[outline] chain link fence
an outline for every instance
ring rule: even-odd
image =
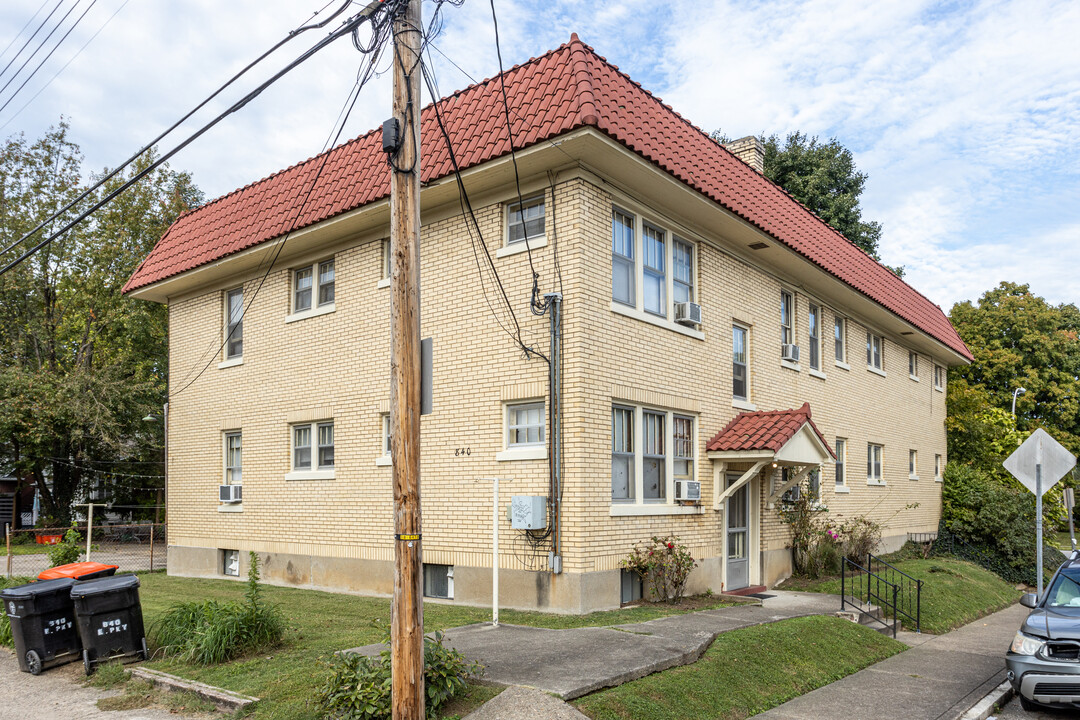
[[[166,568],[167,546],[167,526],[163,523],[93,525],[88,555],[86,545],[87,523],[83,521],[74,525],[81,538],[79,561],[91,561],[118,566],[120,572],[162,570]],[[51,566],[48,552],[51,546],[61,541],[71,527],[9,530],[5,538],[3,573],[9,577],[34,577]]]

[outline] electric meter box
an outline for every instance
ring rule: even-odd
[[[547,527],[547,498],[543,496],[512,496],[510,510],[511,528],[522,530],[539,530]]]

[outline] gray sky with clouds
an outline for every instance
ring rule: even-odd
[[[572,31],[705,131],[720,128],[729,136],[797,131],[836,138],[854,152],[858,166],[870,176],[863,202],[865,217],[883,222],[882,258],[907,267],[909,282],[947,310],[958,300],[973,299],[1002,280],[1025,282],[1053,302],[1077,302],[1073,281],[1080,242],[1080,1],[1028,0],[1021,2],[959,2],[828,0],[613,2],[497,0],[504,62],[519,63],[567,41]],[[327,0],[172,0],[99,0],[47,63],[0,114],[0,137],[21,131],[34,138],[64,115],[91,168],[113,167],[217,88],[223,81],[306,19]],[[355,79],[360,57],[348,42],[338,42],[178,155],[171,165],[191,173],[210,198],[317,154],[323,147]],[[498,73],[488,1],[467,0],[461,8],[444,7],[445,30],[435,45],[474,78]],[[344,132],[347,139],[374,127],[389,113],[389,77],[368,85]],[[0,5],[0,48],[6,47],[40,7],[45,9],[30,29],[57,3],[52,0],[11,0]],[[435,65],[444,94],[471,81],[436,52]],[[304,34],[276,56],[278,68],[324,32]],[[23,42],[25,33],[0,58],[1,69]],[[80,0],[64,28],[90,4]],[[0,93],[1,106],[25,74]],[[78,0],[60,0],[60,16]]]

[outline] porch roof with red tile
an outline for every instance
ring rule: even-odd
[[[787,410],[743,412],[736,416],[706,444],[706,451],[711,452],[760,451],[766,450],[774,453],[779,451],[807,424],[834,460],[835,453],[813,421],[809,403],[804,403],[800,408]]]

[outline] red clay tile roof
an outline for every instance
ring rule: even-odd
[[[709,441],[706,446],[707,451],[745,451],[768,450],[776,453],[807,423],[835,460],[835,454],[811,418],[811,410],[808,403],[804,403],[799,409],[790,410],[746,412],[740,413]]]
[[[818,266],[970,360],[972,356],[940,308],[849,241],[779,187],[741,161],[574,36],[569,43],[505,72],[504,78],[514,120],[516,148],[527,147],[590,125],[773,237]],[[128,281],[123,292],[130,292],[280,236],[290,230],[299,209],[304,208],[294,228],[305,227],[387,197],[390,177],[377,130],[231,193],[179,217]],[[497,76],[438,101],[461,167],[468,168],[510,153],[503,122],[501,89]],[[426,183],[452,173],[449,156],[435,122],[434,105],[422,109],[422,135],[428,139],[421,176]],[[307,188],[325,159],[325,167],[310,195]]]

